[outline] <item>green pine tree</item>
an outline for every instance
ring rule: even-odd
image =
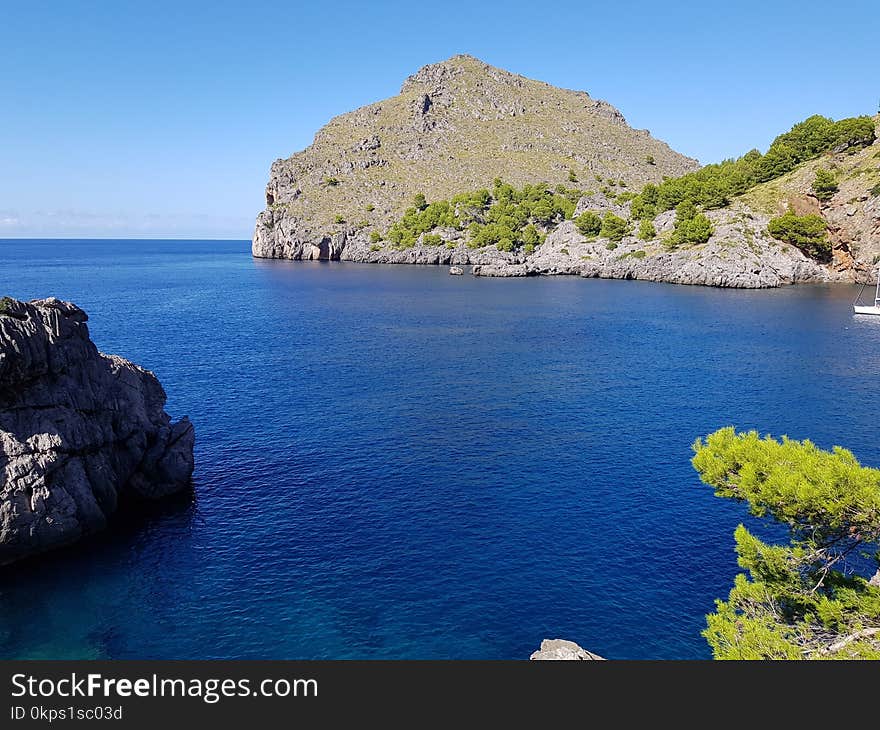
[[[808,441],[762,438],[756,432],[738,433],[727,427],[695,442],[693,464],[703,482],[713,487],[716,495],[746,503],[753,516],[775,520],[788,528],[788,544],[770,544],[762,541],[741,524],[734,533],[739,565],[747,572],[737,575],[727,600],[717,600],[716,611],[708,616],[705,635],[716,659],[880,659],[880,556],[876,552],[867,564],[865,552],[880,544],[880,471],[861,466],[852,453],[839,447],[824,452]]]

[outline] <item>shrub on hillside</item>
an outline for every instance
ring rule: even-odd
[[[638,220],[653,219],[657,213],[657,206],[659,189],[656,185],[648,183],[644,187],[641,193],[633,197],[630,210],[633,218]]]
[[[531,247],[532,251],[538,245],[542,242],[542,238],[536,227],[532,224],[529,224],[521,233],[520,238],[525,247]]]
[[[829,148],[833,150],[858,149],[873,144],[876,138],[875,125],[873,119],[867,116],[861,116],[841,120],[835,123],[829,134]]]
[[[671,238],[669,239],[672,246],[685,245],[693,245],[706,243],[714,232],[711,222],[705,215],[698,213],[692,217],[680,220],[676,220],[675,225]]]
[[[579,216],[574,222],[578,230],[582,235],[589,236],[597,236],[602,228],[602,219],[595,213],[591,211],[586,211]]]
[[[834,174],[828,170],[822,168],[818,168],[813,181],[811,187],[816,197],[821,201],[826,202],[830,200],[838,190],[838,186]]]
[[[656,236],[656,230],[651,220],[642,220],[639,225],[638,234],[639,239],[646,241],[653,240]]]
[[[827,225],[824,219],[817,215],[798,216],[792,210],[784,215],[771,219],[768,225],[770,235],[779,240],[795,246],[811,257],[823,261],[828,261],[831,257],[832,247],[826,236]]]
[[[710,220],[704,215],[699,213],[691,200],[687,199],[676,205],[676,216],[673,233],[669,240],[669,244],[673,247],[681,245],[694,244],[701,244],[707,242],[713,233],[713,229]]]
[[[682,223],[693,219],[697,214],[697,210],[693,200],[687,199],[676,205],[676,223]]]
[[[619,242],[629,233],[630,229],[629,222],[615,215],[608,210],[603,217],[600,235],[612,241]]]

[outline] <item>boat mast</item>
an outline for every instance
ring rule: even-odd
[[[878,267],[878,275],[877,286],[875,292],[875,307],[880,306],[880,267]]]

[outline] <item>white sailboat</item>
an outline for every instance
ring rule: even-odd
[[[872,315],[880,315],[880,268],[878,268],[878,274],[877,285],[875,291],[875,297],[873,305],[865,305],[860,303],[861,295],[865,288],[864,284],[852,306],[855,314]]]

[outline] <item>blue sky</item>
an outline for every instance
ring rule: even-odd
[[[841,5],[813,2],[705,2],[692,5],[638,2],[397,2],[374,3],[210,2],[53,2],[0,0],[0,236],[250,238],[271,162],[309,145],[316,130],[332,116],[397,93],[404,78],[421,66],[460,53],[563,87],[582,89],[619,107],[633,127],[646,128],[682,152],[709,163],[765,145],[777,134],[813,112],[837,117],[876,112],[880,98],[877,3],[858,0]]]

